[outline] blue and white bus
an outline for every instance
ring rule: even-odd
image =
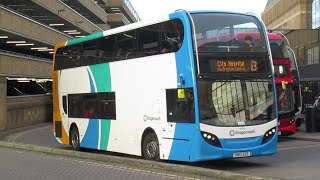
[[[277,137],[277,125],[274,77],[270,49],[264,25],[260,19],[252,14],[243,14],[231,12],[207,11],[197,11],[189,12],[180,10],[158,20],[150,22],[139,22],[57,44],[55,48],[53,78],[53,131],[57,141],[64,144],[70,144],[74,149],[89,148],[141,156],[150,160],[171,160],[191,162],[227,158],[234,158],[251,156],[270,155],[276,153]],[[255,33],[255,44],[249,44],[237,37]]]

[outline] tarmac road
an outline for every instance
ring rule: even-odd
[[[270,177],[282,179],[312,180],[319,179],[320,175],[319,167],[320,157],[320,133],[307,134],[301,131],[291,137],[285,138],[279,138],[278,149],[278,153],[272,156],[258,157],[213,161],[209,161],[197,163],[187,164],[182,163],[183,165],[190,166],[204,167],[208,169],[213,169],[224,170],[247,175]],[[47,125],[11,134],[5,137],[5,141],[16,143],[31,144],[63,149],[70,149],[69,146],[59,144],[53,141],[53,136],[51,126],[47,124]]]

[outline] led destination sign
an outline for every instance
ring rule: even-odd
[[[259,65],[257,60],[210,60],[210,71],[213,72],[254,72],[258,72],[259,68]]]

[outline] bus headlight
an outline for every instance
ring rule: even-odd
[[[219,139],[213,134],[206,132],[201,131],[202,136],[205,141],[211,145],[218,147],[222,147],[221,146]]]
[[[272,127],[274,128],[269,129],[264,135],[262,142],[262,144],[263,144],[269,141],[276,133],[276,127]]]

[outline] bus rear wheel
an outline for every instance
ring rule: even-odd
[[[142,145],[143,151],[143,158],[149,160],[158,161],[160,159],[159,152],[159,143],[157,137],[155,133],[149,133],[145,138],[143,142],[143,147]]]
[[[77,151],[80,150],[80,145],[79,134],[78,129],[77,127],[73,127],[70,132],[70,140],[72,148],[73,149]]]

